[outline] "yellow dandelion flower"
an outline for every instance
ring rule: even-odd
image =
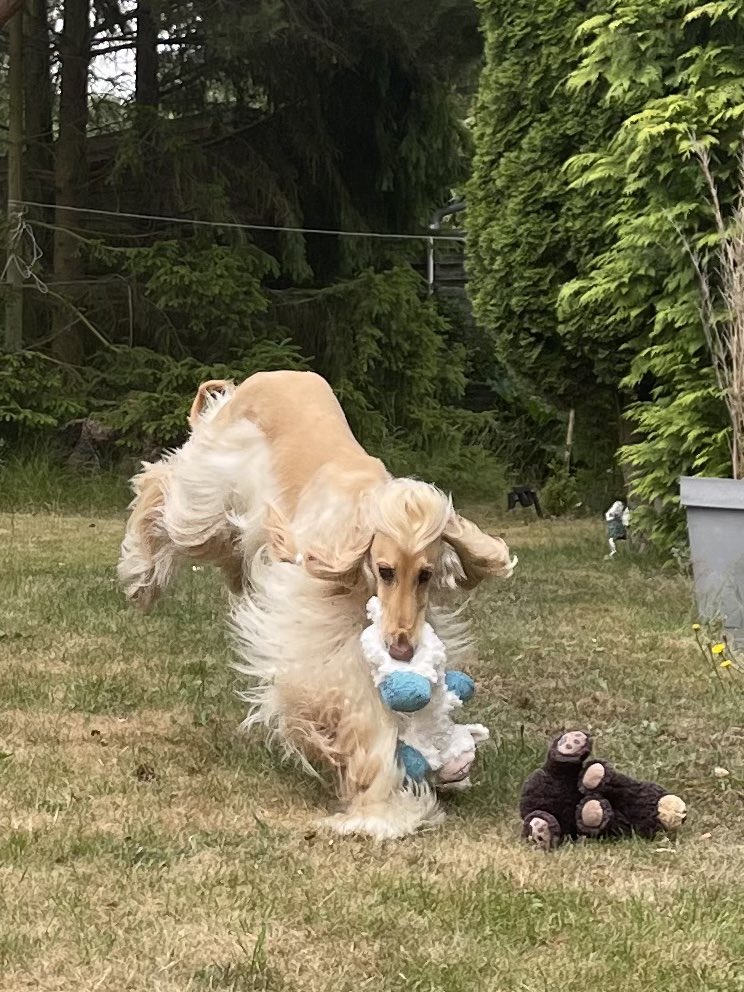
[[[723,654],[726,646],[722,643],[718,643],[711,646],[711,650],[714,655],[719,655]]]
[[[696,623],[692,625],[693,632],[694,631],[700,631],[701,627],[700,623]]]
[[[731,660],[727,659],[725,659],[720,663],[720,667],[724,669],[731,668],[732,664]]]

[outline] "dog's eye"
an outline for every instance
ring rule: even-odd
[[[425,584],[429,582],[432,577],[432,570],[423,570],[419,573],[418,580],[419,584]]]
[[[388,566],[378,566],[378,571],[380,579],[386,583],[393,583],[395,576],[395,570]]]

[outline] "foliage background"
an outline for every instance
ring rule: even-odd
[[[666,549],[684,539],[676,482],[681,474],[727,474],[729,432],[700,325],[696,282],[680,234],[704,256],[716,247],[701,176],[689,154],[693,136],[710,147],[723,202],[731,204],[744,114],[744,5],[740,2],[532,0],[517,6],[498,0],[393,3],[388,0],[256,0],[250,4],[199,0],[25,0],[25,196],[59,207],[27,209],[42,255],[34,270],[51,292],[24,291],[23,350],[0,361],[0,431],[7,463],[51,444],[69,421],[90,416],[115,429],[117,457],[153,453],[182,440],[187,407],[199,379],[281,367],[317,369],[333,383],[361,440],[398,470],[420,474],[472,495],[494,498],[509,481],[543,484],[555,512],[602,509],[626,493],[639,506],[635,523]],[[432,211],[462,193],[466,196],[467,270],[472,310],[458,294],[427,296],[423,282],[424,242],[304,233],[287,228],[423,234]],[[576,420],[570,475],[564,473],[563,448],[570,409]],[[211,221],[215,226],[148,220],[146,215]],[[112,209],[146,216],[114,217],[86,212]],[[28,238],[17,249],[27,259],[33,247]]]
[[[678,478],[684,474],[729,475],[729,433],[724,406],[717,392],[698,312],[698,288],[680,233],[705,256],[714,246],[713,221],[706,206],[703,180],[689,154],[692,135],[712,149],[716,177],[724,202],[731,202],[744,112],[743,5],[735,0],[704,4],[678,0],[649,4],[619,0],[604,4],[534,0],[516,8],[498,0],[479,0],[486,34],[486,63],[476,108],[475,155],[471,192],[469,263],[475,315],[494,329],[495,346],[539,391],[541,398],[560,407],[577,402],[596,413],[603,396],[612,395],[615,408],[614,427],[628,491],[640,507],[635,520],[663,548],[684,540],[684,523],[678,504]]]
[[[187,411],[199,380],[215,377],[242,378],[261,368],[314,368],[330,379],[363,443],[383,455],[394,470],[419,473],[461,491],[495,495],[505,484],[505,464],[520,445],[514,427],[521,414],[487,385],[474,404],[468,388],[477,379],[479,333],[457,305],[428,297],[421,273],[426,241],[331,236],[259,229],[265,226],[423,234],[432,211],[447,201],[469,172],[470,137],[464,121],[481,54],[476,8],[450,0],[413,3],[267,0],[246,4],[192,0],[149,0],[136,6],[126,0],[36,0],[26,8],[26,197],[75,207],[75,214],[30,207],[26,213],[44,255],[34,272],[51,290],[44,297],[26,286],[23,350],[0,360],[0,429],[6,468],[58,448],[59,435],[71,420],[91,417],[116,431],[115,462],[125,455],[151,455],[184,439]],[[67,79],[75,57],[88,63],[84,92],[76,92],[77,107],[57,101],[53,91]],[[212,221],[213,227],[87,213],[89,209]],[[63,171],[68,150],[88,161],[74,182]],[[93,30],[74,35],[74,14],[91,13]],[[27,260],[33,248],[27,237],[16,249]],[[51,56],[40,71],[38,44]],[[46,129],[34,135],[31,125],[43,117]]]

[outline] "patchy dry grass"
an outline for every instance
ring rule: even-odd
[[[320,787],[271,757],[259,740],[234,733],[241,718],[223,625],[224,596],[211,573],[186,571],[173,594],[148,618],[127,609],[114,585],[113,569],[122,523],[112,519],[0,515],[0,990],[179,992],[346,992],[352,990],[435,992],[524,992],[635,989],[720,992],[744,989],[744,717],[741,697],[710,680],[690,636],[689,590],[685,579],[628,557],[604,563],[601,529],[594,525],[515,524],[508,535],[522,562],[515,582],[480,592],[470,606],[480,643],[479,698],[471,707],[495,732],[473,791],[451,803],[447,825],[433,834],[386,845],[331,837],[312,828],[328,802]],[[545,858],[519,844],[515,808],[520,781],[541,758],[546,737],[564,723],[587,725],[597,737],[597,751],[637,774],[657,777],[691,802],[691,821],[678,842],[575,846]],[[712,776],[718,764],[731,772],[723,781]]]

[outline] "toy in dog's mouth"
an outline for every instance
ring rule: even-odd
[[[415,649],[406,641],[404,645],[410,649],[404,653],[395,650],[400,644],[388,645],[381,629],[381,608],[378,598],[372,597],[366,607],[371,624],[361,633],[362,651],[384,704],[394,715],[398,731],[397,758],[410,782],[430,781],[437,788],[461,790],[468,787],[478,744],[489,738],[488,729],[480,724],[459,724],[453,718],[453,712],[471,699],[475,691],[475,683],[468,674],[457,669],[448,669],[445,646],[428,622],[423,625],[419,641]]]

